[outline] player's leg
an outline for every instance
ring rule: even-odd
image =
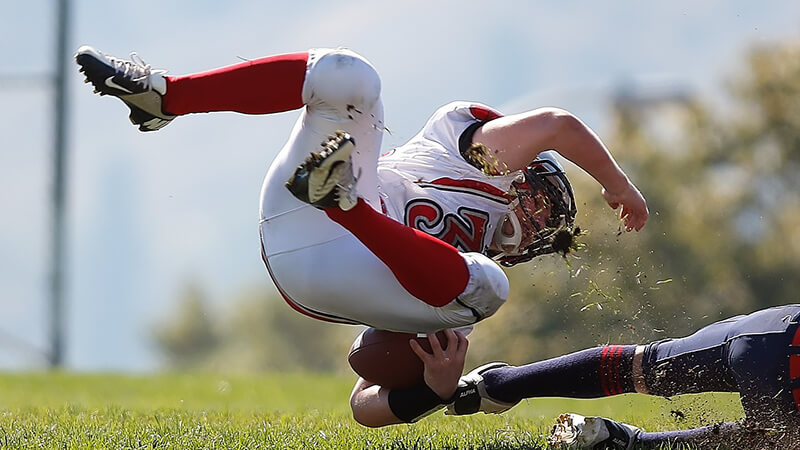
[[[181,76],[167,76],[164,70],[154,70],[133,52],[130,60],[107,55],[89,46],[81,46],[75,57],[88,82],[92,83],[99,94],[116,96],[125,102],[131,110],[130,119],[143,131],[159,130],[177,116],[192,113],[218,111],[233,111],[251,114],[265,114],[296,109],[303,106],[302,92],[310,53],[305,52],[271,56],[199,73]]]
[[[735,378],[726,361],[720,357],[727,350],[727,341],[737,317],[711,324],[686,337],[652,343],[646,346],[642,361],[643,393],[667,397],[681,394],[707,392],[737,392],[738,388]]]
[[[339,208],[329,208],[325,210],[329,217],[350,231],[382,261],[387,265],[401,284],[414,296],[433,306],[441,307],[451,302],[466,289],[469,278],[468,265],[457,249],[432,236],[402,224],[381,214],[370,207],[364,201],[359,201],[352,210],[344,211]]]
[[[739,392],[749,423],[772,425],[796,418],[798,413],[798,407],[792,391],[789,350],[793,342],[796,321],[800,314],[800,305],[787,305],[767,309],[712,324],[687,337],[649,345],[643,361],[643,371],[647,392],[654,395],[669,396],[687,393],[710,392]],[[796,375],[800,376],[799,365]]]
[[[348,49],[312,49],[308,54],[308,62],[304,77],[300,82],[301,103],[306,105],[295,125],[286,143],[270,166],[262,191],[262,219],[268,219],[292,210],[307,207],[286,189],[287,180],[294,179],[298,168],[302,166],[311,153],[319,153],[323,151],[321,144],[325,145],[339,130],[348,133],[357,145],[348,148],[347,156],[352,164],[352,170],[356,180],[352,188],[374,208],[379,208],[377,170],[377,163],[384,131],[382,103],[380,97],[381,83],[377,71],[365,58]]]
[[[467,395],[450,408],[454,414],[469,414],[484,410],[480,402],[470,398],[482,392],[491,400],[513,404],[524,398],[555,396],[578,398],[593,398],[632,392],[669,396],[694,392],[727,391],[735,392],[738,388],[733,375],[726,365],[719,357],[723,352],[732,321],[724,321],[710,325],[687,337],[640,346],[631,345],[598,347],[555,358],[518,367],[508,366],[486,371],[476,381],[468,382],[465,390],[470,391],[469,384],[482,384],[482,389],[472,389],[473,395]]]
[[[269,56],[203,72],[179,76],[166,76],[167,85],[163,100],[164,111],[174,115],[220,111],[231,111],[249,114],[268,114],[298,109],[304,105],[302,93],[308,63],[309,51]]]
[[[642,372],[645,379],[645,393],[667,396],[689,393],[717,391],[739,391],[747,421],[743,424],[730,422],[692,429],[661,432],[640,432],[636,437],[636,445],[645,448],[657,448],[662,445],[682,443],[705,446],[737,441],[743,448],[780,448],[785,439],[796,439],[798,404],[792,391],[792,375],[787,351],[795,341],[800,346],[800,337],[795,332],[800,306],[790,305],[755,312],[746,316],[740,316],[710,325],[687,337],[650,345],[644,357]],[[800,363],[796,375],[800,378]]]
[[[800,329],[797,325],[797,321],[800,316],[800,306],[788,305],[757,312],[744,318],[736,324],[734,337],[730,341],[727,357],[739,387],[742,404],[745,411],[748,425],[761,428],[785,428],[789,423],[795,428],[800,418],[800,358]]]
[[[724,422],[691,429],[654,432],[641,431],[636,437],[635,443],[638,448],[650,448],[655,449],[662,448],[666,445],[686,444],[704,448],[738,441],[746,436],[742,426],[737,422]],[[748,447],[742,442],[742,448],[762,448],[760,447]]]
[[[635,392],[633,369],[637,345],[614,345],[588,349],[559,357],[522,366],[511,366],[497,363],[479,368],[462,378],[459,391],[464,393],[447,409],[449,414],[461,415],[479,412],[495,413],[504,411],[525,398],[545,397],[594,398]],[[502,408],[495,407],[497,404],[506,406]]]

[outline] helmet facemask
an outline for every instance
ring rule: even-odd
[[[503,222],[499,224],[494,240],[499,244],[512,244],[513,249],[506,248],[495,257],[503,266],[511,266],[528,261],[538,256],[558,252],[566,253],[570,248],[553,243],[564,241],[562,234],[572,235],[574,220],[577,213],[572,188],[562,168],[549,152],[544,152],[522,171],[519,178],[512,183],[509,194],[512,200],[509,206],[510,212],[504,220],[510,221],[514,229],[513,235],[507,236],[502,231]],[[547,208],[550,212],[545,218],[541,214],[547,214]]]

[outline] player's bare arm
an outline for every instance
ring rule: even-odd
[[[596,179],[603,187],[603,195],[609,205],[615,209],[621,207],[620,216],[624,219],[626,231],[639,230],[644,226],[649,214],[644,197],[619,166],[607,148],[593,130],[572,114],[561,108],[540,108],[527,112],[498,118],[488,122],[475,132],[472,141],[482,143],[492,150],[497,160],[509,170],[522,169],[542,151],[553,149],[580,167]]]
[[[354,419],[362,425],[370,427],[378,427],[415,421],[442,407],[455,393],[464,367],[468,341],[464,334],[448,329],[443,331],[447,337],[447,344],[444,348],[431,333],[428,338],[433,352],[427,353],[416,341],[411,340],[409,345],[424,363],[424,376],[426,385],[418,388],[391,390],[363,379],[359,378],[354,387],[349,400]]]

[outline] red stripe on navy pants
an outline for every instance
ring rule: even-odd
[[[166,113],[177,115],[216,111],[232,111],[250,114],[266,114],[293,110],[303,106],[302,93],[308,58],[308,52],[301,52],[266,57],[208,71],[188,75],[167,77],[167,91],[163,98],[162,110]]]
[[[800,377],[800,354],[791,354],[789,363],[789,374],[791,381]],[[792,389],[792,393],[795,403],[796,409],[800,412],[800,388]],[[799,326],[793,337],[792,346],[796,347],[800,346],[800,328]]]
[[[434,237],[400,223],[379,213],[370,207],[363,199],[359,199],[357,205],[349,211],[344,211],[338,208],[328,208],[324,211],[333,220],[348,230],[378,257],[392,272],[403,287],[412,295],[430,305],[440,307],[448,304],[465,290],[469,278],[469,274],[466,263],[456,248]]]

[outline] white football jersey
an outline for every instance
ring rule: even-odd
[[[485,105],[467,102],[453,102],[438,109],[418,134],[405,144],[382,155],[378,161],[379,190],[384,212],[393,219],[424,232],[452,245],[462,252],[484,252],[491,242],[495,229],[508,211],[509,199],[507,193],[517,173],[500,176],[490,176],[467,162],[459,151],[459,137],[470,125],[500,117],[499,113]]]

